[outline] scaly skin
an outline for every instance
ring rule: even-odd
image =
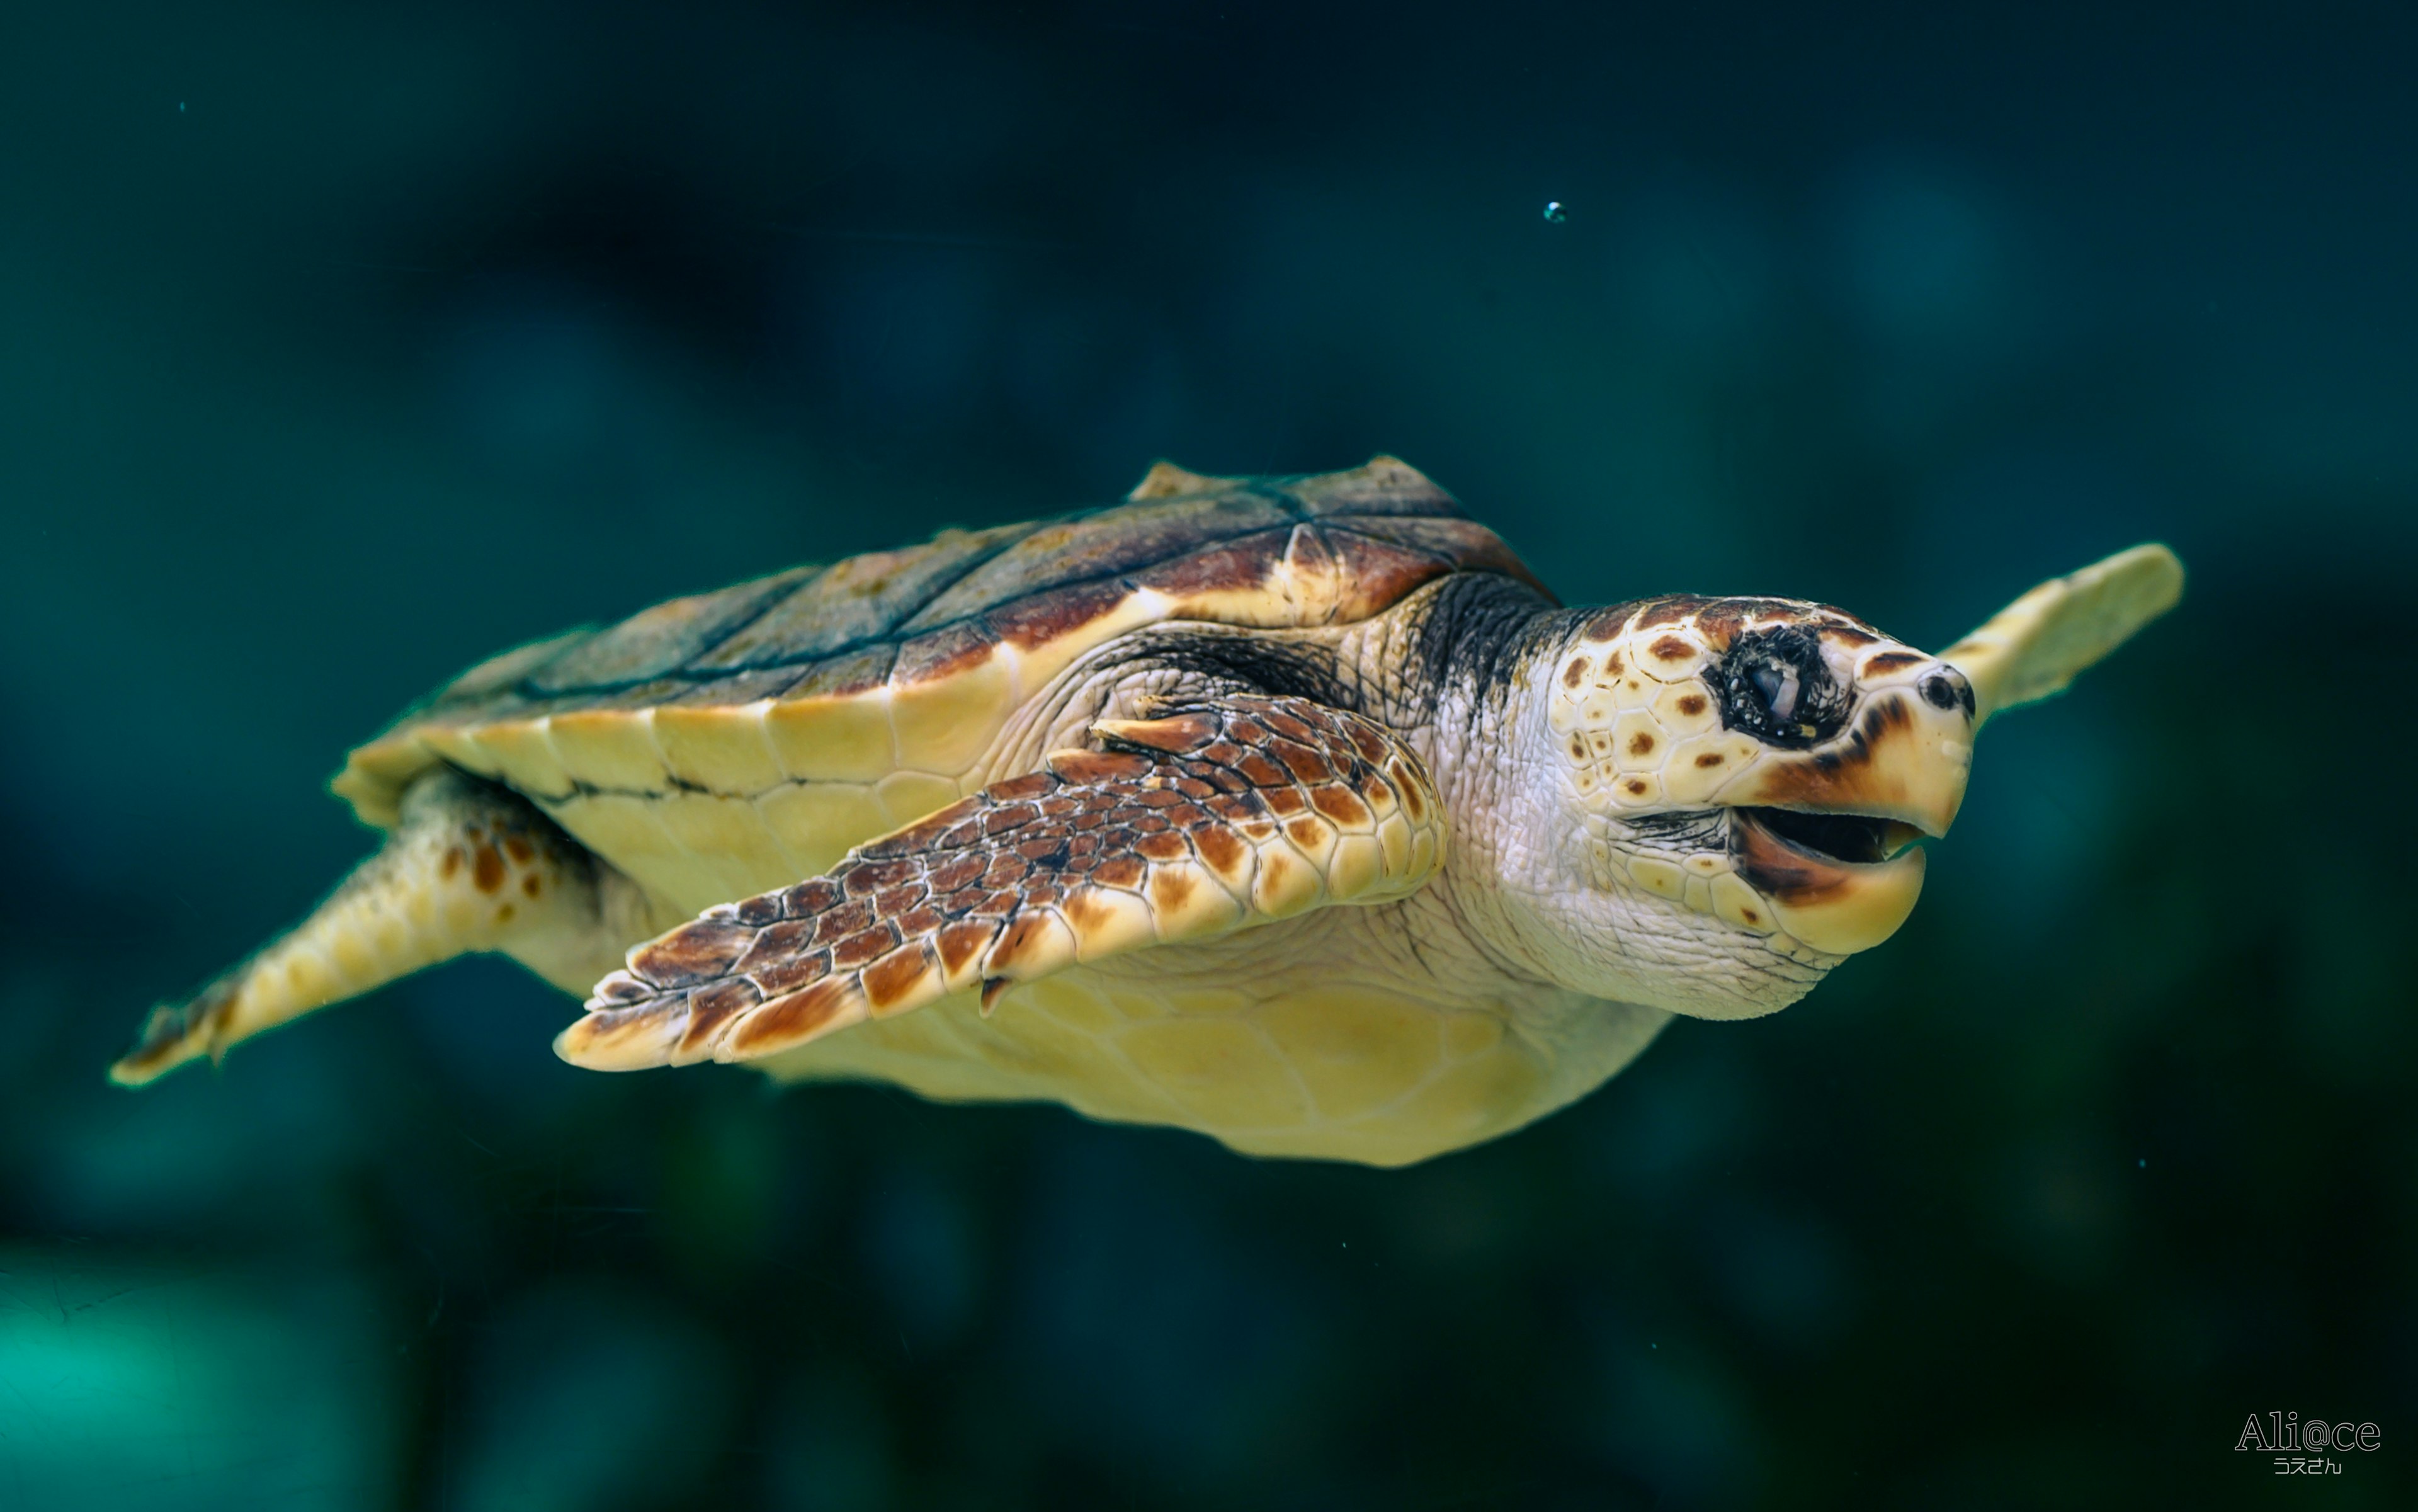
[[[407,794],[397,831],[383,848],[353,872],[304,923],[226,972],[189,1000],[154,1008],[134,1046],[112,1067],[113,1080],[139,1086],[191,1059],[221,1056],[234,1043],[426,966],[472,951],[507,951],[549,980],[577,991],[609,967],[630,937],[662,927],[663,921],[629,883],[513,794],[448,770],[421,778]]]
[[[1423,885],[1440,861],[1442,819],[1427,771],[1382,725],[1306,700],[1230,696],[1143,722],[1102,722],[1094,730],[1110,750],[1056,752],[1041,771],[998,784],[899,832],[860,848],[829,875],[718,909],[631,953],[628,969],[600,982],[586,1016],[557,1040],[564,1059],[596,1070],[762,1058],[982,984],[986,1011],[1007,985],[1143,947],[1203,940],[1326,905],[1387,902]]]

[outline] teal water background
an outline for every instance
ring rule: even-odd
[[[1354,7],[1232,4],[324,8],[20,7],[0,23],[0,1507],[38,1508],[2225,1506],[2275,1502],[2268,1457],[2233,1449],[2252,1412],[2378,1422],[2384,1446],[2303,1493],[2346,1507],[2418,1500],[2418,1001],[2410,985],[2411,589],[2418,542],[2418,223],[2412,17],[2386,6]],[[2187,604],[2064,699],[1991,728],[1968,804],[1911,925],[1787,1014],[1752,1024],[1681,1023],[1602,1092],[1521,1136],[1400,1173],[1245,1161],[1192,1137],[843,1088],[775,1095],[740,1071],[599,1078],[547,1051],[570,1002],[500,962],[451,965],[130,1095],[100,1078],[148,1003],[185,992],[306,908],[370,842],[322,788],[345,750],[444,677],[499,647],[783,566],[1115,497],[1160,455],[1210,473],[1331,469],[1384,450],[1431,472],[1576,603],[1677,589],[1823,598],[1935,647],[2033,582],[2144,538],[2171,542],[2194,573]]]

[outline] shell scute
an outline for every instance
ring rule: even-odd
[[[1171,467],[1155,468],[1133,502],[1051,521],[943,532],[926,543],[788,572],[658,605],[610,627],[535,642],[480,664],[354,755],[334,785],[366,821],[393,824],[404,787],[442,760],[500,779],[528,794],[571,832],[664,902],[691,911],[727,898],[730,879],[828,863],[850,847],[942,808],[988,775],[983,764],[1018,709],[1086,651],[1148,623],[1179,619],[1270,629],[1348,623],[1381,612],[1427,582],[1454,572],[1487,571],[1535,581],[1503,542],[1407,465],[1381,457],[1350,472],[1266,479],[1214,479]],[[694,855],[704,843],[739,846],[744,854]]]
[[[1288,480],[1288,491],[1314,513],[1391,515],[1457,512],[1449,495],[1415,468],[1396,457],[1381,454],[1356,469]]]
[[[1177,599],[1261,585],[1281,559],[1290,536],[1290,524],[1223,537],[1136,571],[1131,577],[1136,585]]]
[[[786,597],[814,574],[812,568],[800,568],[717,592],[675,599],[642,611],[610,628],[589,635],[528,672],[528,684],[539,693],[574,692],[645,680],[712,649],[730,631],[754,619],[773,601]]]
[[[980,614],[1011,601],[1147,569],[1197,549],[1204,543],[1291,526],[1295,518],[1280,502],[1260,495],[1246,482],[1229,494],[1132,504],[1043,524],[954,584],[901,625],[902,631],[915,632]]]
[[[690,664],[699,670],[734,669],[795,661],[801,650],[830,654],[844,648],[896,637],[907,611],[923,606],[937,589],[1016,543],[1033,528],[1020,524],[978,530],[947,530],[920,545],[851,557],[814,573]]]

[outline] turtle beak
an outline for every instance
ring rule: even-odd
[[[1974,721],[1971,691],[1962,673],[1944,663],[1933,662],[1916,675],[1869,693],[1861,715],[1841,736],[1812,751],[1768,753],[1718,796],[1723,804],[1855,816],[1908,824],[1929,836],[1945,835],[1959,810],[1970,771]]]
[[[1926,856],[1914,841],[1945,833],[1957,815],[1969,775],[1974,722],[1972,694],[1962,674],[1944,663],[1929,662],[1867,693],[1860,716],[1837,738],[1814,751],[1768,753],[1720,796],[1732,812],[1731,848],[1737,874],[1769,903],[1779,927],[1817,951],[1844,955],[1877,946],[1903,925],[1920,897]]]
[[[1733,810],[1731,832],[1732,860],[1739,878],[1766,899],[1780,928],[1817,951],[1843,956],[1872,948],[1888,939],[1909,917],[1921,893],[1927,853],[1912,845],[1913,828],[1895,821],[1873,821],[1875,849],[1897,848],[1877,861],[1849,861],[1822,848],[1784,810]]]

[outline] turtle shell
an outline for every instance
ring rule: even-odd
[[[1289,478],[1208,479],[1161,463],[1122,505],[1051,520],[943,533],[926,544],[791,571],[648,609],[612,627],[571,633],[509,651],[467,672],[352,755],[332,786],[368,823],[391,828],[405,787],[440,762],[499,780],[528,796],[574,836],[681,912],[783,885],[828,868],[853,844],[917,819],[994,779],[984,759],[1018,708],[1085,652],[1140,627],[1175,619],[1281,630],[1347,623],[1382,612],[1425,583],[1456,571],[1489,571],[1535,581],[1504,543],[1408,465],[1383,456],[1353,471]]]

